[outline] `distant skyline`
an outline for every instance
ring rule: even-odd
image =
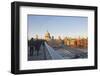
[[[50,36],[55,36],[53,37],[58,38],[58,36],[61,36],[63,38],[67,36],[70,37],[80,37],[78,36],[83,37],[87,37],[88,35],[88,17],[71,16],[51,16],[47,15],[49,16],[45,15],[28,15],[27,20],[28,18],[28,39],[33,38],[31,37],[35,37],[36,33],[39,37],[40,38],[44,38],[46,31],[47,31],[52,35]]]

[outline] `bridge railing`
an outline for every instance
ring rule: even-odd
[[[45,42],[45,46],[52,59],[63,59],[63,57],[59,54],[50,46]]]

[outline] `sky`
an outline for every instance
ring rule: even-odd
[[[38,38],[44,38],[46,32],[48,31],[51,35],[52,36],[54,36],[54,38],[58,38],[56,37],[61,36],[63,38],[67,36],[68,37],[80,37],[78,36],[83,37],[87,37],[88,35],[87,36],[88,32],[88,17],[71,16],[58,16],[42,15],[28,15],[27,19],[28,23],[28,39],[33,38],[31,37],[35,38],[36,34],[40,37]]]

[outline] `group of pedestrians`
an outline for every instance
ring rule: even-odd
[[[33,56],[34,52],[37,52],[37,57],[39,54],[39,52],[42,44],[43,47],[45,47],[44,41],[45,42],[44,40],[38,40],[40,39],[34,40],[32,37],[32,39],[28,41],[28,45],[29,51],[28,49],[29,53],[28,51],[29,55],[29,56]]]

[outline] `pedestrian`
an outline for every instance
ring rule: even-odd
[[[34,43],[33,37],[30,41],[29,47],[30,45],[30,51],[29,52],[30,56],[33,56],[34,47],[33,43]]]

